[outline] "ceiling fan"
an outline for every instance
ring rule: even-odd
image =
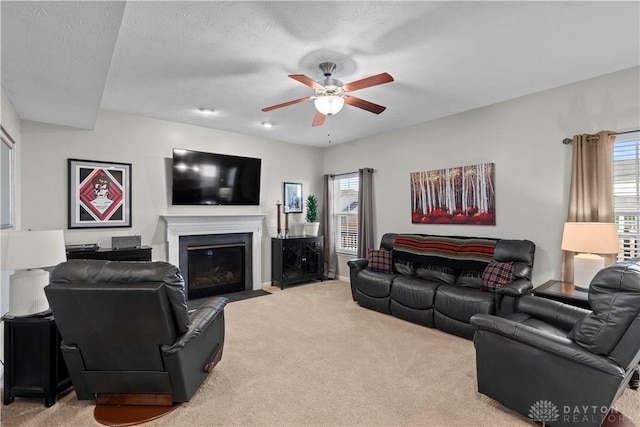
[[[342,108],[345,103],[352,106],[357,107],[376,114],[379,114],[387,108],[353,96],[349,92],[394,81],[393,77],[387,73],[382,73],[349,83],[344,84],[339,80],[331,78],[333,72],[336,68],[336,64],[331,62],[323,62],[319,66],[325,78],[324,80],[317,82],[302,74],[294,74],[287,76],[314,89],[315,93],[314,95],[283,103],[261,109],[265,112],[308,101],[313,100],[317,111],[312,122],[312,126],[321,126],[324,122],[327,115],[332,115],[338,113]]]

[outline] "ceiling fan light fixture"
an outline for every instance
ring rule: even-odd
[[[320,96],[315,99],[314,104],[317,110],[321,113],[325,115],[330,115],[337,114],[341,110],[344,105],[344,98],[340,96],[334,95],[327,95],[323,96]]]

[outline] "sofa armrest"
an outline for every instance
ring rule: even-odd
[[[487,332],[497,334],[523,344],[557,356],[592,368],[610,375],[623,378],[625,374],[624,369],[609,358],[592,353],[567,338],[545,332],[524,324],[496,316],[481,314],[476,314],[470,319],[477,332]]]
[[[496,289],[495,293],[517,297],[518,296],[529,295],[533,287],[532,283],[528,280],[524,279],[517,279],[512,282],[507,284],[501,288]]]
[[[347,264],[352,271],[353,272],[357,275],[361,270],[367,267],[368,263],[368,259],[366,258],[355,258],[357,259],[352,259],[347,262]]]
[[[350,282],[353,300],[356,301],[356,282],[358,275],[361,271],[367,267],[368,263],[368,258],[356,258],[348,261],[347,264],[350,269]]]
[[[215,297],[206,301],[197,308],[189,317],[189,327],[186,332],[178,336],[175,342],[169,346],[162,346],[163,353],[168,354],[174,353],[182,350],[192,341],[202,334],[203,331],[206,330],[213,321],[223,310],[228,301],[225,297]]]
[[[591,311],[557,301],[535,296],[524,296],[519,299],[517,308],[519,312],[525,313],[545,322],[568,331],[580,320],[586,316]]]
[[[169,372],[173,389],[173,402],[187,402],[219,359],[222,357],[225,333],[224,308],[228,300],[222,297],[215,297],[208,300],[199,307],[189,316],[189,327],[188,331],[178,336],[172,345],[165,345],[161,347],[161,351],[166,370]]]

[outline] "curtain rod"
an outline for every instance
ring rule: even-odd
[[[612,134],[616,135],[621,135],[631,133],[640,132],[640,129],[635,129],[637,130],[632,130],[620,132],[616,132]],[[562,140],[562,142],[564,145],[568,145],[572,143],[572,139],[570,138],[566,138]],[[590,138],[600,138],[596,135],[591,136],[593,137],[587,137]]]
[[[347,175],[352,175],[350,174],[358,173],[359,169],[355,171],[338,174],[328,174],[329,176],[336,177]],[[374,172],[376,171],[372,168],[359,168],[362,169],[366,169],[372,172]]]

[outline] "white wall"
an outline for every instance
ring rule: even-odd
[[[21,136],[20,121],[12,105],[3,88],[0,88],[1,96],[0,112],[1,114],[0,123],[7,133],[11,136],[15,143],[14,152],[16,164],[19,164],[20,160]],[[0,315],[4,314],[8,311],[9,303],[9,276],[13,271],[0,270]],[[19,226],[20,211],[19,206],[20,196],[19,192],[20,184],[19,176],[15,176],[15,189],[14,200],[17,205],[15,211],[15,225]],[[0,327],[0,358],[4,362],[4,322]],[[5,241],[5,230],[0,233],[0,258],[3,254]],[[3,377],[4,364],[0,366],[0,378]]]
[[[266,214],[267,218],[264,224],[262,248],[262,283],[270,282],[270,238],[274,236],[276,227],[275,202],[283,199],[283,182],[302,182],[305,197],[311,193],[319,195],[321,190],[321,149],[279,142],[240,134],[108,111],[101,111],[94,130],[82,130],[30,121],[22,121],[22,229],[64,229],[66,244],[96,242],[102,247],[111,247],[111,236],[142,235],[142,244],[152,246],[153,260],[166,260],[165,222],[159,216],[169,214],[191,214],[214,215],[239,214]],[[170,189],[172,148],[180,148],[262,158],[262,166],[260,206],[171,206]],[[132,228],[67,230],[67,162],[68,158],[132,163]],[[292,234],[301,233],[303,214],[290,214]]]
[[[268,215],[263,250],[263,283],[270,280],[270,247],[268,238],[275,227],[275,200],[282,199],[282,182],[303,182],[305,196],[311,192],[320,195],[322,174],[350,172],[362,167],[375,168],[376,240],[386,232],[409,232],[468,235],[532,240],[537,246],[533,278],[535,285],[560,275],[560,239],[567,208],[571,147],[561,144],[562,139],[578,133],[590,133],[605,129],[621,131],[640,128],[640,67],[626,70],[345,144],[319,149],[226,132],[107,111],[101,111],[95,130],[89,131],[24,121],[21,128],[22,229],[67,228],[67,157],[133,163],[133,227],[129,229],[83,230],[65,230],[66,243],[95,242],[109,247],[111,235],[141,234],[143,243],[153,247],[154,259],[166,259],[164,227],[159,215],[184,213],[205,214],[263,213]],[[410,223],[409,173],[485,162],[496,163],[497,226],[416,225]],[[174,147],[263,158],[261,202],[260,207],[172,207],[168,198],[169,178],[168,160]],[[345,258],[341,258],[338,275],[348,277]],[[293,215],[293,222],[302,223],[302,215]]]
[[[537,246],[533,275],[534,286],[560,276],[561,234],[568,207],[571,147],[562,144],[562,139],[581,133],[594,133],[600,130],[622,131],[640,128],[640,67],[630,69],[421,124],[369,138],[329,148],[324,152],[324,173],[344,173],[367,167],[375,168],[374,181],[377,242],[385,232],[408,232],[522,239],[532,240]],[[487,162],[496,163],[496,226],[444,225],[419,225],[411,223],[409,173],[476,164]],[[338,275],[348,277],[345,257],[340,257]]]

